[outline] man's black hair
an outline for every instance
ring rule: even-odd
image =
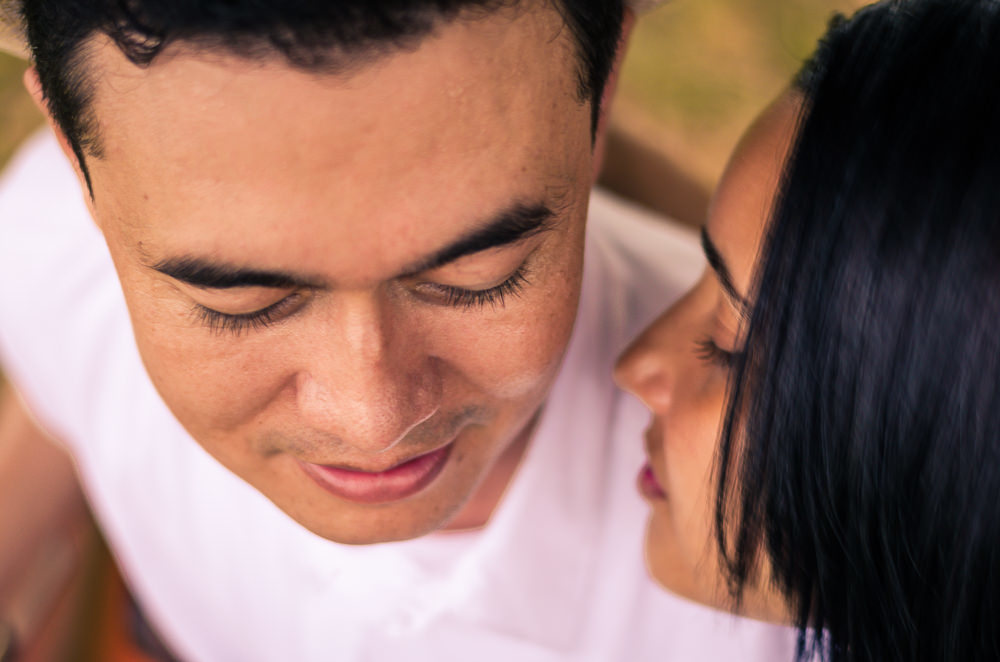
[[[517,0],[309,0],[24,0],[22,14],[32,55],[50,113],[66,135],[90,184],[84,155],[101,156],[97,128],[89,107],[94,91],[87,74],[85,45],[89,38],[102,33],[110,37],[133,64],[148,66],[170,44],[181,41],[192,42],[203,48],[227,51],[251,59],[279,56],[296,68],[312,71],[340,71],[359,61],[413,46],[440,26],[466,12],[488,13],[519,4]],[[544,0],[554,3],[574,39],[578,57],[578,91],[581,101],[592,103],[592,129],[597,130],[602,92],[609,76],[620,37],[623,17],[623,0]],[[537,66],[552,66],[547,61]]]
[[[818,654],[832,661],[1000,660],[1000,174],[1000,4],[994,0],[898,0],[881,3],[834,22],[817,55],[798,82],[806,97],[797,140],[756,268],[744,349],[736,363],[720,450],[716,529],[735,595],[759,574],[761,560],[770,561],[777,585],[788,598],[800,630],[799,660]]]

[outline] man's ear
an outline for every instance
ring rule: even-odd
[[[611,108],[617,87],[620,68],[624,59],[628,43],[636,21],[636,15],[630,7],[626,6],[624,13],[621,35],[612,68],[602,94],[600,115],[595,135],[592,177],[592,183],[596,183],[602,168],[604,158],[607,127]]]
[[[36,106],[46,119],[48,125],[55,135],[64,154],[71,164],[77,176],[79,182],[83,190],[89,193],[90,187],[87,179],[84,175],[82,165],[69,140],[60,126],[54,119],[45,98],[36,68],[32,66],[25,71],[23,78],[23,83]],[[88,195],[88,206],[93,195]]]

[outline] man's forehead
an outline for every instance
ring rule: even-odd
[[[103,143],[111,150],[136,151],[145,159],[159,158],[166,167],[188,147],[201,159],[228,156],[236,146],[268,148],[267,141],[283,143],[286,155],[334,159],[348,153],[352,159],[378,158],[386,169],[394,165],[370,144],[360,150],[355,143],[395,132],[395,150],[415,149],[427,153],[445,144],[450,136],[464,141],[470,151],[486,147],[489,136],[483,125],[488,121],[507,124],[510,135],[530,129],[524,119],[515,127],[517,109],[538,109],[574,98],[576,81],[572,48],[554,11],[535,11],[449,23],[414,50],[389,55],[347,78],[306,72],[274,59],[257,62],[219,52],[192,51],[181,44],[146,69],[135,66],[107,41],[94,50],[90,66],[97,75],[93,105]],[[341,143],[341,149],[308,154],[310,141],[324,137]],[[228,142],[227,149],[210,152],[211,144]],[[539,127],[546,120],[544,111],[533,118]]]
[[[417,87],[406,83],[426,81],[423,87],[460,105],[470,88],[503,88],[511,79],[521,79],[531,70],[563,72],[576,69],[578,60],[574,41],[554,3],[532,0],[494,11],[466,14],[442,23],[425,35],[396,44],[378,45],[360,51],[331,49],[331,56],[316,67],[299,66],[266,45],[236,51],[210,38],[170,43],[148,66],[135,65],[107,35],[95,36],[85,49],[85,70],[89,75],[99,119],[109,110],[134,107],[150,97],[157,101],[203,99],[217,95],[221,88],[255,72],[276,71],[279,75],[252,81],[257,96],[280,95],[287,91],[282,83],[308,78],[331,89],[339,88],[346,93],[337,102],[406,103],[406,91]],[[560,85],[536,91],[538,97],[557,96],[570,90]],[[475,76],[483,64],[498,62],[489,79]],[[115,124],[121,117],[104,118],[104,124]],[[250,94],[245,100],[252,103],[255,95]]]

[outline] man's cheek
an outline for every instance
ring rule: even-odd
[[[556,374],[571,330],[572,323],[559,320],[556,324],[509,326],[492,330],[466,344],[466,354],[454,358],[467,379],[492,397],[507,400],[515,400],[542,393],[548,388]]]
[[[212,429],[229,430],[244,424],[253,418],[279,396],[283,385],[281,366],[275,364],[274,357],[248,346],[242,351],[232,351],[206,330],[202,330],[204,342],[172,340],[161,333],[153,333],[140,344],[140,351],[151,379],[165,402],[185,427],[191,431]],[[218,351],[211,350],[218,345]]]

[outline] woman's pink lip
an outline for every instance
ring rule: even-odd
[[[439,449],[422,455],[382,472],[367,472],[310,463],[299,461],[300,467],[319,485],[334,495],[349,501],[365,504],[378,504],[402,500],[422,490],[440,474],[450,454],[453,444],[449,444]]]
[[[648,461],[640,470],[637,480],[637,486],[641,494],[646,498],[650,500],[665,500],[667,496],[664,490],[657,480]]]

